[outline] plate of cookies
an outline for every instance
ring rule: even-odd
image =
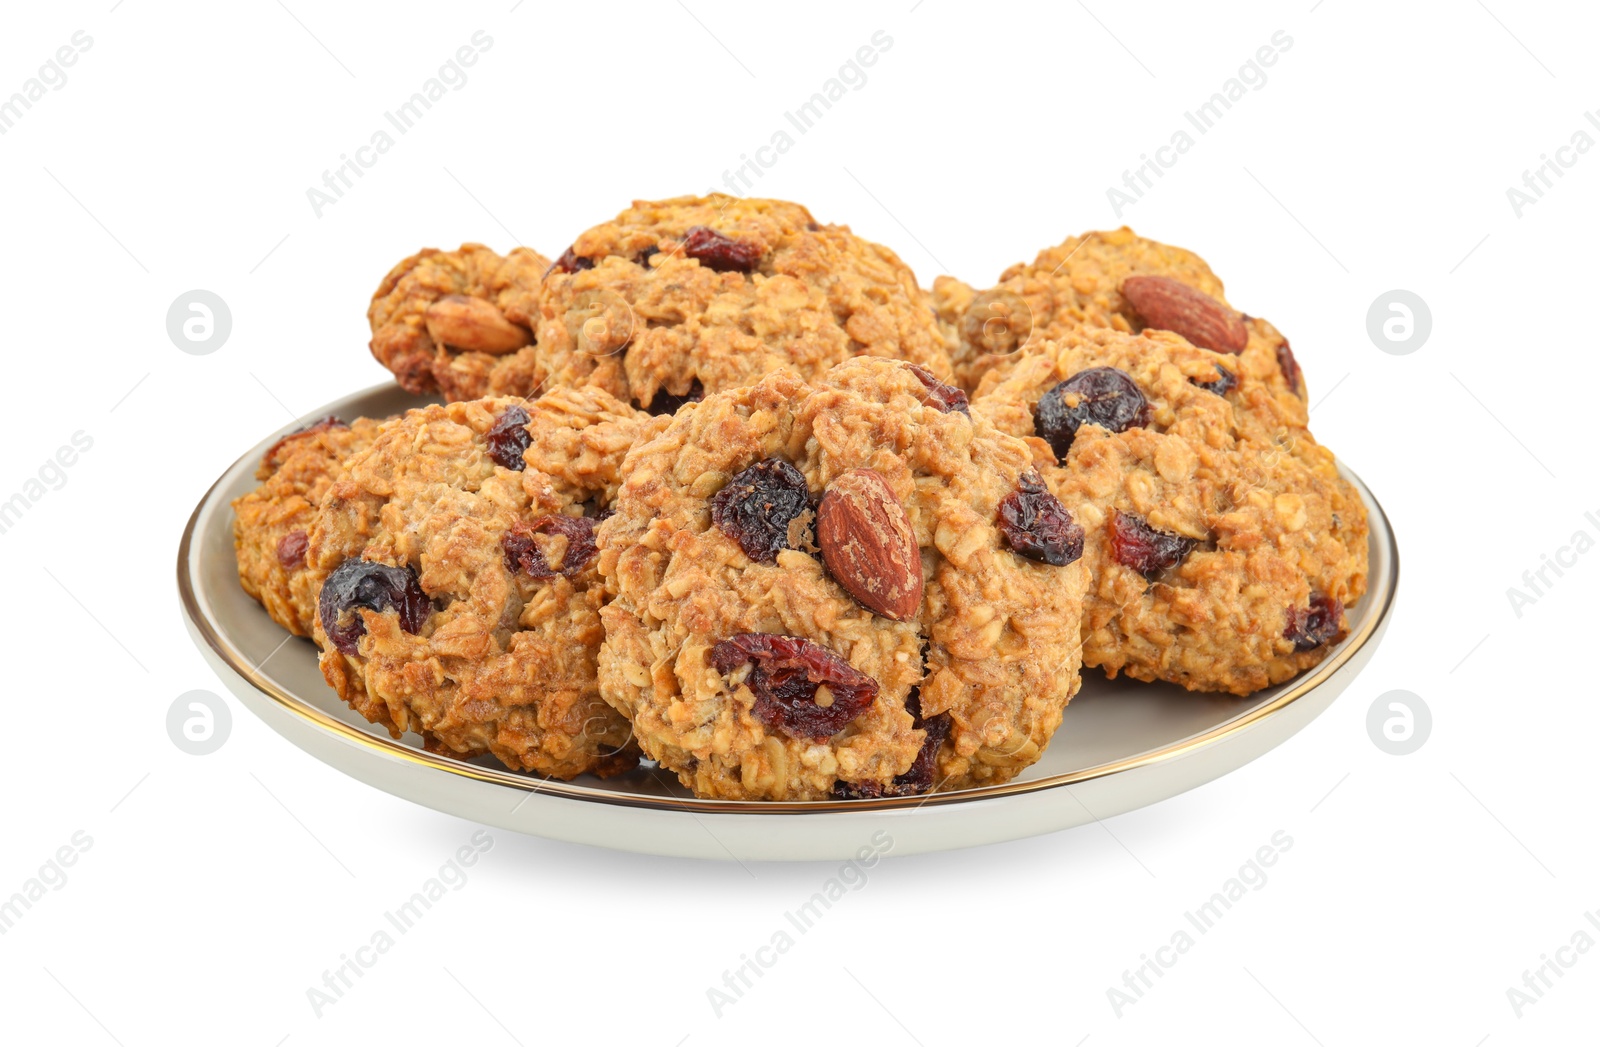
[[[201,651],[244,704],[297,746],[364,782],[427,806],[518,832],[642,852],[727,860],[848,859],[864,849],[910,853],[971,846],[1069,828],[1162,800],[1237,768],[1285,741],[1326,707],[1373,653],[1394,603],[1399,556],[1378,501],[1308,430],[1305,376],[1282,333],[1227,303],[1221,281],[1197,255],[1119,229],[1071,237],[980,290],[946,276],[925,290],[894,253],[787,202],[711,195],[640,203],[581,234],[554,262],[530,248],[425,250],[396,265],[370,301],[371,353],[394,380],[338,400],[244,454],[201,499],[181,539],[177,574],[188,625]]]

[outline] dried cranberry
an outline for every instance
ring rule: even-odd
[[[525,427],[531,420],[526,410],[519,406],[514,405],[507,408],[496,420],[485,436],[490,457],[499,465],[510,470],[521,471],[525,470],[524,453],[531,444],[532,437]]]
[[[1117,562],[1138,571],[1148,579],[1153,579],[1163,571],[1178,564],[1199,542],[1194,539],[1155,529],[1142,517],[1119,510],[1113,516],[1110,533],[1112,553]]]
[[[1019,477],[1017,489],[1000,501],[997,524],[1006,543],[1021,556],[1055,566],[1069,565],[1082,555],[1085,535],[1082,527],[1075,523],[1063,505],[1045,486],[1037,472],[1031,470]]]
[[[1220,396],[1225,396],[1237,386],[1237,378],[1234,372],[1220,365],[1214,365],[1219,377],[1211,381],[1203,382],[1190,378],[1191,383],[1200,388]]]
[[[907,771],[894,777],[887,786],[874,782],[853,783],[837,780],[831,790],[836,799],[868,799],[886,796],[907,796],[924,794],[933,787],[937,764],[937,754],[952,728],[952,719],[949,713],[942,713],[925,720],[921,713],[919,689],[913,688],[906,701],[906,707],[913,717],[913,728],[926,731],[924,742]]]
[[[1304,398],[1303,373],[1287,340],[1284,340],[1277,349],[1276,356],[1278,366],[1286,382],[1297,397]]]
[[[703,385],[699,378],[694,378],[685,394],[671,394],[659,388],[648,405],[640,406],[650,414],[658,416],[675,414],[679,408],[690,402],[698,402],[704,398],[705,392]]]
[[[303,426],[286,434],[273,444],[263,457],[263,461],[269,463],[276,462],[278,454],[286,445],[301,438],[334,429],[347,429],[349,424],[336,415],[330,415]]]
[[[790,547],[790,525],[812,506],[804,474],[783,459],[770,458],[756,463],[737,474],[712,499],[712,520],[716,526],[735,541],[752,561],[765,562],[774,560],[779,550]]]
[[[711,662],[718,672],[727,674],[747,664],[752,668],[744,681],[756,698],[751,713],[764,725],[798,739],[823,740],[834,735],[872,704],[878,692],[878,682],[862,673],[832,651],[803,638],[761,633],[742,633],[720,642],[711,650]],[[825,686],[829,690],[825,705],[817,702],[818,691]]]
[[[508,569],[514,572],[520,570],[535,579],[549,579],[559,574],[570,578],[580,572],[594,559],[596,552],[594,529],[598,521],[592,518],[551,515],[536,518],[530,522],[516,521],[501,539]],[[568,544],[559,568],[551,568],[534,537],[541,534],[560,534],[566,536]]]
[[[592,269],[595,264],[594,260],[586,257],[576,255],[573,246],[569,246],[545,273],[546,277],[550,272],[571,273]]]
[[[1147,400],[1133,379],[1125,372],[1113,367],[1096,367],[1079,372],[1046,392],[1035,408],[1035,432],[1050,444],[1059,460],[1064,460],[1078,429],[1085,424],[1096,425],[1115,433],[1150,424],[1151,409]]]
[[[926,392],[923,403],[945,413],[952,411],[970,414],[968,396],[964,391],[941,381],[928,369],[916,364],[906,365],[924,385]]]
[[[381,612],[396,611],[401,629],[410,634],[419,633],[432,609],[429,599],[422,589],[415,573],[409,566],[399,567],[350,558],[335,568],[324,583],[319,594],[319,618],[327,637],[336,649],[348,655],[356,655],[359,638],[366,632],[365,622],[358,612],[360,608]]]
[[[1289,608],[1286,615],[1287,623],[1283,636],[1293,642],[1297,651],[1311,650],[1337,638],[1342,632],[1344,609],[1340,601],[1328,595],[1313,594],[1308,608]]]
[[[916,718],[914,726],[925,731],[924,742],[910,768],[893,779],[890,788],[891,795],[914,795],[927,792],[933,787],[939,750],[950,733],[953,721],[949,713],[942,713],[923,721],[917,708],[912,708],[913,714]],[[908,708],[912,707],[913,699],[908,701]]]
[[[749,273],[758,265],[763,253],[762,247],[757,243],[728,237],[706,226],[697,226],[688,230],[683,241],[683,252],[688,257],[696,259],[704,266],[718,272],[734,272]]]
[[[297,530],[284,535],[278,542],[276,548],[277,559],[284,570],[296,570],[304,565],[308,546],[308,536],[304,530]]]

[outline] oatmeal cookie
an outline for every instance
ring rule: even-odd
[[[318,505],[341,471],[342,461],[371,444],[384,421],[360,418],[349,424],[332,415],[282,438],[266,452],[255,474],[262,485],[232,502],[236,558],[242,588],[265,607],[271,619],[297,636],[310,636],[315,613],[316,589],[307,587],[306,574],[307,533]]]
[[[935,314],[944,333],[953,358],[961,352],[960,325],[978,292],[971,286],[951,276],[942,275],[935,278],[929,294],[929,305]]]
[[[1137,336],[1103,328],[1079,331],[1020,355],[971,407],[1002,430],[1029,441],[1048,486],[1087,531],[1085,559],[1092,579],[1083,614],[1083,664],[1145,680],[1165,680],[1193,690],[1246,694],[1289,678],[1320,661],[1348,627],[1343,608],[1366,589],[1368,520],[1357,492],[1338,475],[1332,455],[1302,427],[1271,424],[1227,397],[1237,356],[1202,350],[1168,331],[1147,330]]]
[[[449,252],[428,248],[402,261],[389,272],[373,296],[367,316],[373,333],[370,350],[406,390],[420,396],[438,392],[448,400],[466,400],[492,395],[533,395],[540,377],[532,330],[537,320],[540,283],[551,262],[531,249],[519,247],[504,257],[482,245],[469,243]]]
[[[786,800],[895,795],[1005,782],[1039,757],[1078,686],[1080,604],[1087,579],[1080,562],[1083,535],[1037,478],[1028,447],[968,411],[965,395],[920,368],[894,361],[858,357],[808,381],[786,369],[681,410],[662,433],[637,445],[627,460],[615,514],[598,528],[601,570],[615,598],[601,612],[607,631],[599,662],[603,695],[632,720],[642,749],[701,797]]]
[[[567,779],[586,771],[606,774],[628,769],[638,758],[628,725],[598,694],[595,664],[603,633],[599,613],[605,592],[594,559],[593,526],[617,493],[621,458],[634,441],[659,423],[596,389],[559,389],[538,399],[494,398],[414,409],[387,427],[367,450],[347,461],[346,476],[330,488],[310,532],[309,564],[320,595],[314,629],[324,677],[358,712],[395,734],[414,729],[449,753],[469,755],[488,751],[511,768]]]
[[[925,294],[926,305],[934,316],[946,357],[952,361],[960,359],[963,353],[960,323],[976,292],[969,285],[949,276],[936,277],[933,285]],[[956,373],[952,366],[952,379]]]
[[[539,357],[553,383],[594,385],[659,414],[707,393],[743,386],[783,366],[809,378],[854,355],[879,356],[915,362],[942,378],[950,376],[947,348],[925,295],[909,269],[888,249],[854,236],[846,226],[818,224],[804,207],[787,202],[715,195],[636,203],[616,218],[582,233],[559,259],[544,284],[538,335]]]
[[[1148,328],[1173,330],[1201,348],[1235,355],[1229,367],[1237,381],[1231,394],[1235,402],[1277,424],[1303,427],[1307,422],[1304,379],[1285,338],[1266,321],[1238,314],[1225,300],[1222,283],[1200,257],[1189,251],[1141,238],[1125,227],[1073,237],[1004,272],[997,286],[975,294],[955,280],[934,290],[947,314],[960,308],[961,347],[956,354],[956,376],[975,392],[985,376],[1027,346],[1060,339],[1078,329],[1103,328],[1135,333]]]

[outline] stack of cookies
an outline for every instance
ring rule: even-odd
[[[1040,758],[1080,683],[1080,668],[1242,697],[1314,666],[1348,630],[1344,608],[1365,590],[1367,527],[1363,503],[1307,429],[1304,379],[1286,340],[1267,322],[1238,314],[1201,258],[1118,230],[1070,238],[981,291],[944,276],[925,292],[896,254],[782,201],[710,196],[639,204],[582,234],[553,262],[525,247],[502,256],[479,245],[416,254],[391,270],[371,301],[372,353],[407,391],[437,401],[390,419],[325,419],[274,444],[257,471],[262,486],[233,503],[240,580],[278,624],[318,644],[324,678],[364,717],[446,756],[491,755],[512,769],[560,778],[626,772],[646,758],[706,798],[800,800],[901,796],[1003,783]]]

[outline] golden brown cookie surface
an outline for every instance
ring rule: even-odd
[[[942,333],[911,271],[890,250],[852,235],[847,227],[819,224],[804,207],[786,202],[715,195],[636,203],[614,219],[581,233],[545,280],[538,334],[540,359],[553,383],[594,384],[656,414],[702,394],[746,385],[782,366],[811,377],[850,357],[860,355],[905,359],[948,378],[949,363]]]
[[[395,732],[415,730],[457,755],[491,752],[509,767],[567,779],[586,770],[604,774],[630,768],[637,757],[628,724],[599,698],[595,671],[604,590],[594,561],[593,526],[616,492],[621,458],[634,441],[658,423],[597,390],[561,389],[534,400],[495,398],[414,409],[386,428],[370,448],[347,462],[347,475],[329,490],[311,530],[308,562],[320,595],[315,631],[325,678],[358,712]]]
[[[1078,684],[1078,617],[1086,578],[1078,561],[1083,536],[1059,514],[1042,524],[1031,511],[1050,496],[1021,490],[1035,480],[1028,447],[966,411],[964,396],[901,363],[862,357],[806,382],[788,370],[684,408],[663,431],[630,454],[615,514],[598,529],[602,570],[616,597],[602,611],[608,635],[601,656],[602,692],[631,719],[643,750],[703,797],[798,799],[906,794],[1006,781],[1040,756]]]
[[[519,247],[504,257],[482,245],[469,243],[452,252],[428,248],[400,262],[388,273],[373,296],[368,315],[372,332],[371,351],[407,391],[420,395],[439,392],[448,400],[468,400],[490,395],[533,395],[539,378],[532,331],[537,318],[540,282],[551,262],[533,250]]]
[[[1087,531],[1086,558],[1092,580],[1083,618],[1085,664],[1147,680],[1166,680],[1195,690],[1246,693],[1283,681],[1319,662],[1348,626],[1342,609],[1365,591],[1368,523],[1360,497],[1337,473],[1332,455],[1299,426],[1272,425],[1218,393],[1227,385],[1222,371],[1237,357],[1203,350],[1168,332],[1146,330],[1140,336],[1093,328],[1020,355],[973,402],[973,411],[1031,444],[1047,483]]]
[[[1241,315],[1227,302],[1221,281],[1197,254],[1141,237],[1125,227],[1075,236],[1040,252],[1032,262],[1012,265],[993,288],[977,292],[949,279],[941,297],[940,311],[951,316],[962,338],[956,357],[956,375],[969,389],[978,390],[990,371],[1003,371],[1009,358],[1026,348],[1067,337],[1074,331],[1098,328],[1134,333],[1147,329],[1171,330],[1197,346],[1235,356],[1228,366],[1236,382],[1235,400],[1275,424],[1305,426],[1304,382],[1286,339],[1266,321]]]
[[[332,416],[279,440],[264,456],[256,474],[262,485],[232,502],[236,559],[243,589],[264,606],[271,618],[295,635],[310,636],[315,612],[316,590],[307,586],[305,564],[309,528],[315,518],[316,508],[342,470],[343,461],[371,444],[384,421],[361,418],[348,424]]]

